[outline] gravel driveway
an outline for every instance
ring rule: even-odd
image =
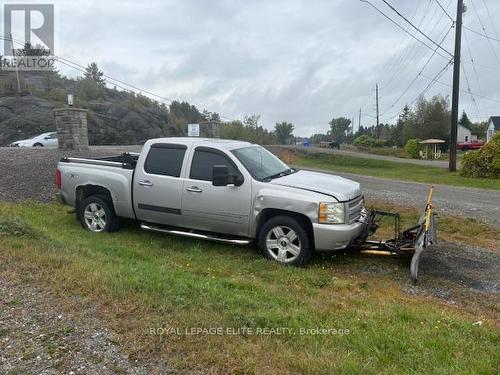
[[[53,199],[55,193],[57,192],[55,184],[55,172],[58,161],[63,157],[67,156],[82,157],[102,157],[120,154],[126,151],[136,151],[140,150],[140,146],[119,146],[115,147],[93,147],[88,151],[79,152],[73,151],[63,151],[55,149],[33,148],[0,148],[0,200],[13,201],[34,200],[47,202]]]

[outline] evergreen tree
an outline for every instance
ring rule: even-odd
[[[459,124],[465,127],[470,130],[474,129],[473,128],[473,124],[468,117],[465,111],[463,111],[462,115],[458,123]]]
[[[98,86],[103,87],[105,86],[104,72],[100,71],[96,63],[92,61],[85,69],[84,75],[85,79],[92,80],[97,83]]]

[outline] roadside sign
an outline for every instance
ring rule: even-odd
[[[188,136],[191,137],[199,137],[199,124],[188,124]]]

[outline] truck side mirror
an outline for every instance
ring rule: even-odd
[[[229,176],[228,167],[225,165],[214,165],[212,171],[212,182],[213,186],[227,186],[229,183]]]

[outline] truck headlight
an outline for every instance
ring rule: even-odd
[[[319,206],[319,213],[318,222],[326,224],[343,224],[345,221],[345,208],[344,203],[337,203],[321,202]]]

